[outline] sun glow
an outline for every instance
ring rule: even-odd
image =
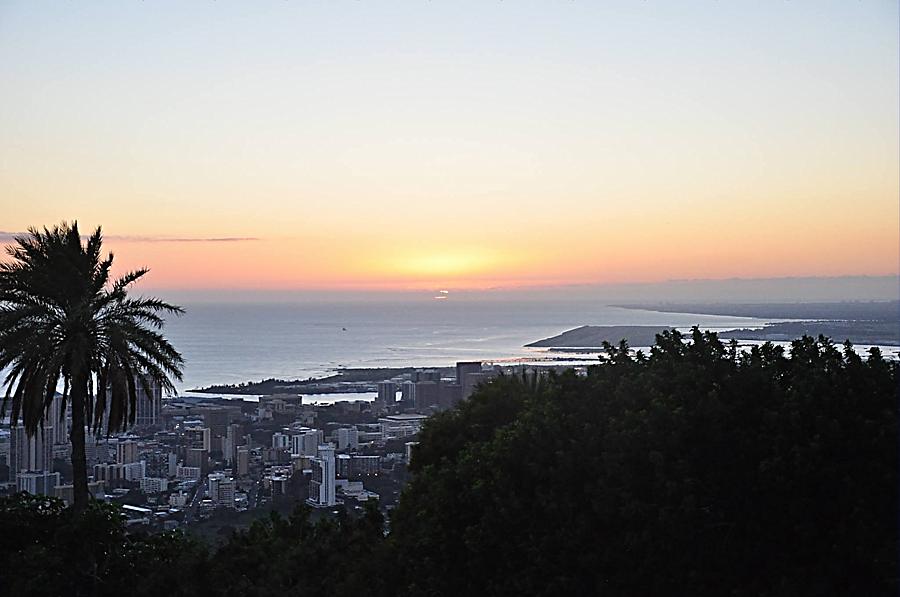
[[[402,277],[412,279],[445,279],[452,280],[462,278],[476,277],[489,272],[496,272],[501,264],[499,258],[483,251],[473,250],[451,250],[401,256],[393,258],[388,263],[389,272]]]

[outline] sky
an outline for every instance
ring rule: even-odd
[[[842,276],[897,276],[900,253],[898,1],[665,2],[357,0],[43,2],[0,0],[0,240],[29,227],[77,220],[84,231],[102,225],[121,270],[148,265],[153,289],[220,290],[503,288],[589,284],[645,284],[668,280]]]

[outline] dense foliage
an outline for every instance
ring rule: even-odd
[[[371,584],[362,567],[352,567],[351,562],[374,563],[371,557],[383,540],[383,521],[376,507],[368,508],[362,517],[341,516],[311,524],[307,507],[300,507],[287,519],[272,512],[271,517],[254,523],[249,529],[233,533],[225,542],[214,549],[178,531],[153,535],[128,533],[118,507],[93,501],[83,513],[64,507],[60,500],[21,493],[0,501],[0,594],[22,596],[70,595],[75,596],[189,596],[202,595],[255,596],[305,593],[340,595],[364,594]]]
[[[811,595],[883,594],[896,588],[897,526],[897,369],[874,349],[865,360],[849,349],[840,350],[823,338],[795,341],[787,357],[781,348],[766,344],[743,353],[696,329],[688,343],[677,331],[661,335],[648,355],[629,355],[624,346],[610,349],[608,359],[581,378],[572,372],[539,380],[502,379],[454,411],[442,414],[424,429],[412,465],[414,476],[393,519],[392,541],[405,568],[401,584],[409,595],[547,595],[570,594],[629,595]]]
[[[581,377],[572,372],[538,377],[503,377],[487,385],[454,410],[432,417],[423,430],[411,466],[413,476],[391,518],[391,533],[385,539],[378,511],[311,524],[305,509],[286,519],[275,517],[236,534],[215,550],[175,533],[150,537],[127,535],[112,507],[96,504],[80,515],[44,499],[18,497],[0,502],[0,587],[15,595],[63,594],[104,595],[120,594],[541,595],[876,595],[897,593],[897,366],[874,350],[865,358],[822,339],[799,339],[787,354],[779,346],[763,345],[744,352],[696,329],[689,339],[675,332],[663,334],[647,356],[611,346],[606,360]]]

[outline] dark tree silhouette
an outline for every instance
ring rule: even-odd
[[[63,405],[72,402],[72,462],[74,481],[74,505],[77,511],[86,508],[88,497],[85,446],[85,427],[98,434],[106,422],[107,432],[119,430],[134,421],[137,389],[140,385],[149,396],[152,383],[171,393],[175,391],[172,379],[181,380],[182,355],[159,333],[164,324],[163,315],[183,313],[181,308],[154,298],[130,298],[129,288],[149,271],[145,268],[134,271],[114,280],[110,277],[113,255],[101,256],[102,236],[100,227],[83,243],[76,222],[41,230],[31,229],[6,250],[10,258],[0,264],[0,371],[6,367],[4,409],[11,403],[11,424],[16,425],[20,416],[28,433],[33,435],[44,422],[60,381],[64,382]]]
[[[512,377],[490,383],[457,408],[427,421],[411,464],[412,479],[392,517],[390,541],[399,572],[393,583],[397,595],[717,595],[752,596],[896,594],[897,502],[897,365],[874,350],[862,358],[847,345],[843,351],[824,338],[796,340],[788,351],[768,344],[742,352],[697,329],[688,338],[675,331],[660,335],[649,354],[635,354],[625,346],[609,347],[606,360],[579,377],[573,372],[546,376],[542,385]]]

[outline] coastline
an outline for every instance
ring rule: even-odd
[[[892,315],[899,305],[897,301],[867,302],[766,304],[643,304],[615,305],[616,309],[638,312],[733,318],[730,325],[700,324],[701,329],[714,331],[724,340],[734,339],[744,343],[770,342],[786,343],[803,335],[830,337],[837,345],[847,339],[859,347],[877,346],[890,355],[900,344],[900,326]],[[535,367],[576,366],[594,362],[605,341],[616,345],[624,338],[633,349],[646,348],[654,343],[655,335],[664,329],[690,330],[690,326],[665,324],[651,325],[601,325],[570,328],[556,335],[521,344],[522,353],[517,356],[499,349],[493,359],[489,354],[458,355],[458,360],[473,360],[500,365],[525,365]],[[304,378],[269,378],[229,384],[216,383],[184,390],[186,394],[205,395],[255,396],[283,393],[314,396],[376,393],[378,382],[404,376],[416,370],[432,369],[447,377],[455,368],[445,360],[443,365],[411,364],[374,367],[336,367],[323,371],[323,375]],[[821,318],[824,313],[832,314],[831,318]]]

